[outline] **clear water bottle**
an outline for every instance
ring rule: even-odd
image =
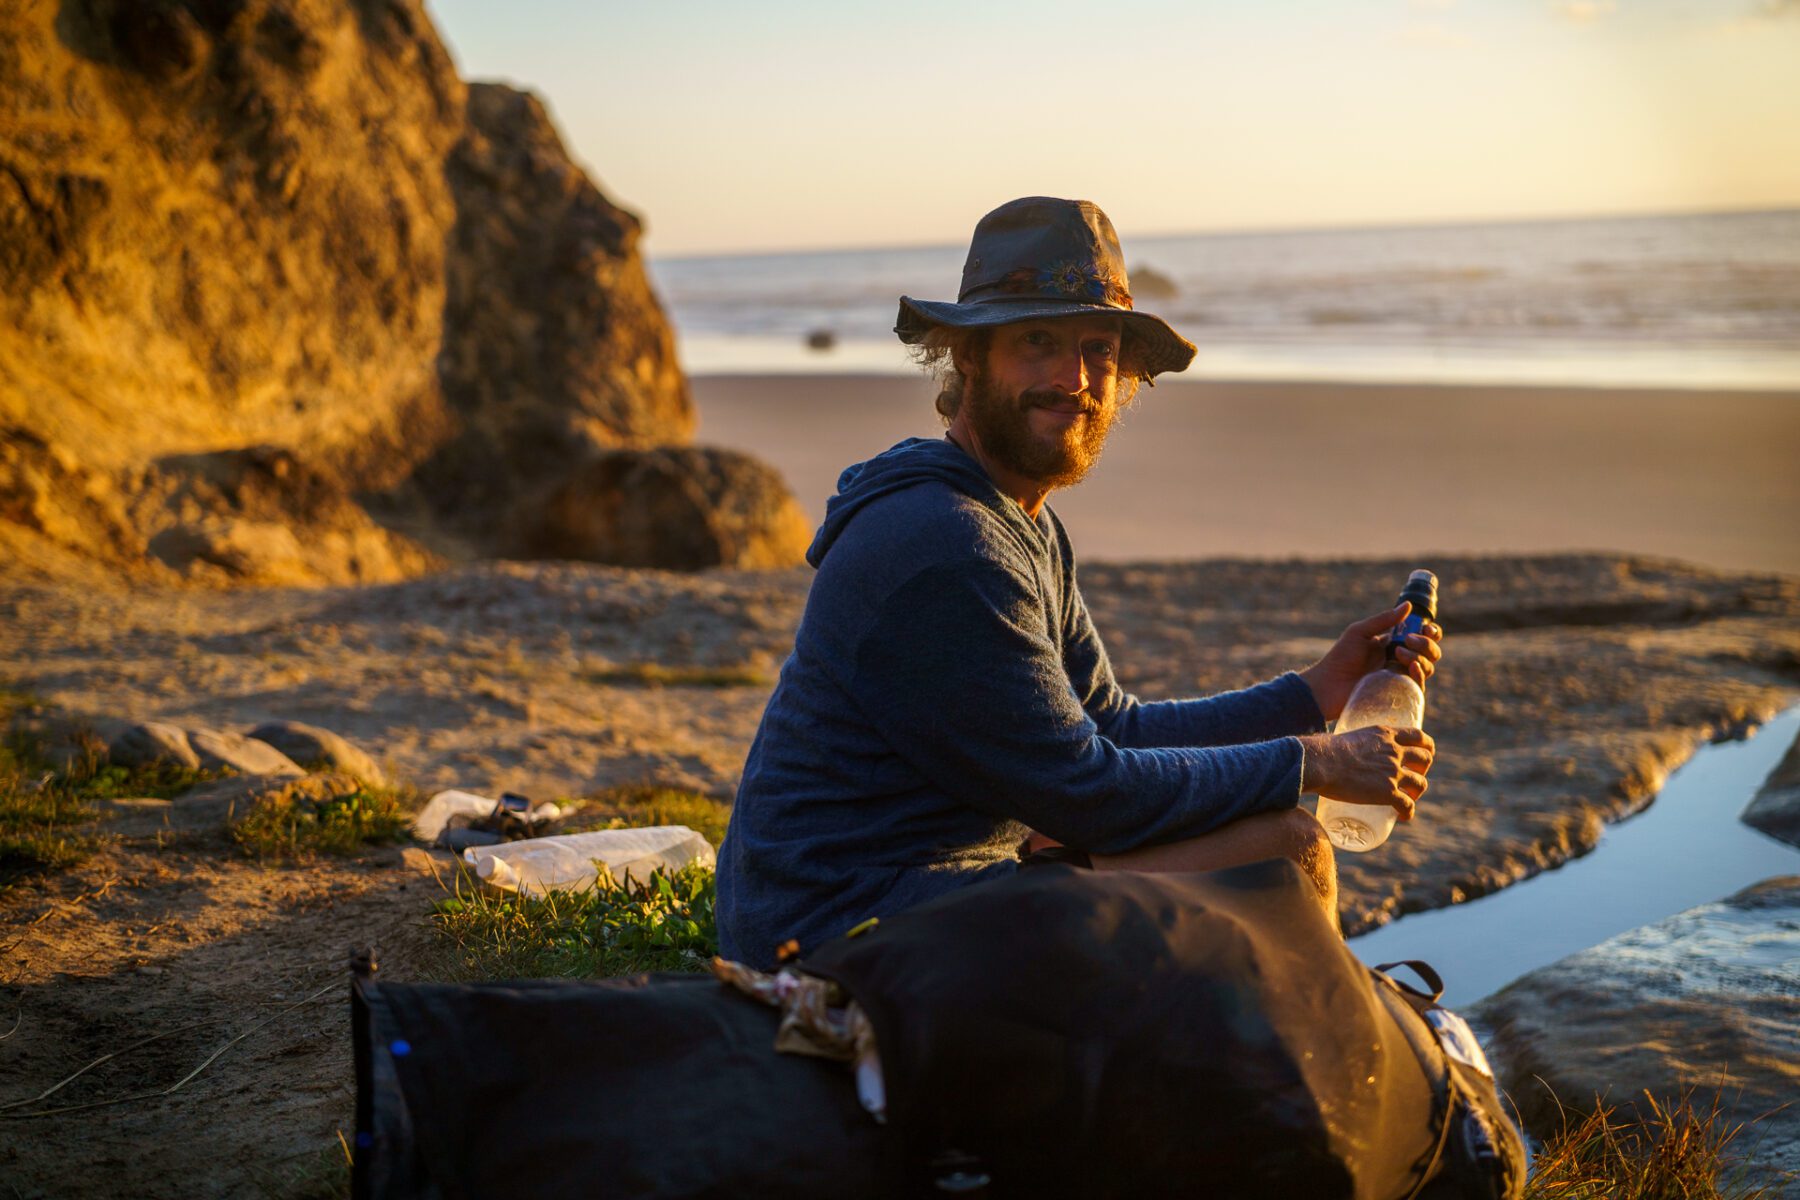
[[[1425,703],[1424,691],[1405,671],[1395,655],[1407,635],[1419,632],[1426,621],[1437,621],[1437,579],[1431,571],[1421,569],[1413,571],[1399,599],[1412,605],[1407,617],[1389,636],[1386,665],[1365,676],[1354,689],[1336,723],[1336,734],[1381,724],[1393,728],[1422,729]],[[1382,844],[1389,837],[1398,815],[1390,805],[1347,802],[1320,795],[1315,813],[1333,846],[1349,852],[1365,852]]]

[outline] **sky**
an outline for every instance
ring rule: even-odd
[[[573,152],[611,198],[646,218],[648,252],[660,256],[872,246],[963,244],[978,216],[1015,195],[1048,194],[1096,200],[1126,235],[1800,206],[1800,0],[1114,0],[913,0],[905,4],[834,0],[663,0],[625,4],[575,0],[426,0],[465,78],[507,80],[544,97]]]

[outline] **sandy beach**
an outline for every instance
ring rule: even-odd
[[[1721,569],[1800,573],[1800,393],[1532,387],[1170,381],[1141,391],[1089,481],[1052,499],[1084,561],[1253,557],[1413,556],[1427,563],[1434,553],[1536,553],[1590,549],[1672,557]],[[817,519],[841,469],[909,436],[940,436],[928,381],[893,376],[749,375],[694,378],[701,441],[749,450],[781,469],[810,515]]]

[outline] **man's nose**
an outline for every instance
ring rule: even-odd
[[[1071,396],[1087,392],[1089,379],[1085,357],[1077,350],[1059,356],[1056,365],[1056,371],[1052,382],[1055,387]]]

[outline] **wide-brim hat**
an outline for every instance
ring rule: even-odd
[[[934,326],[981,328],[1023,321],[1093,314],[1118,316],[1139,348],[1139,363],[1147,379],[1164,371],[1183,371],[1196,355],[1196,348],[1159,317],[1133,309],[1122,252],[1112,223],[1093,202],[1028,196],[1003,205],[983,217],[974,230],[957,302],[925,301],[902,295],[895,331],[904,344],[919,344]]]

